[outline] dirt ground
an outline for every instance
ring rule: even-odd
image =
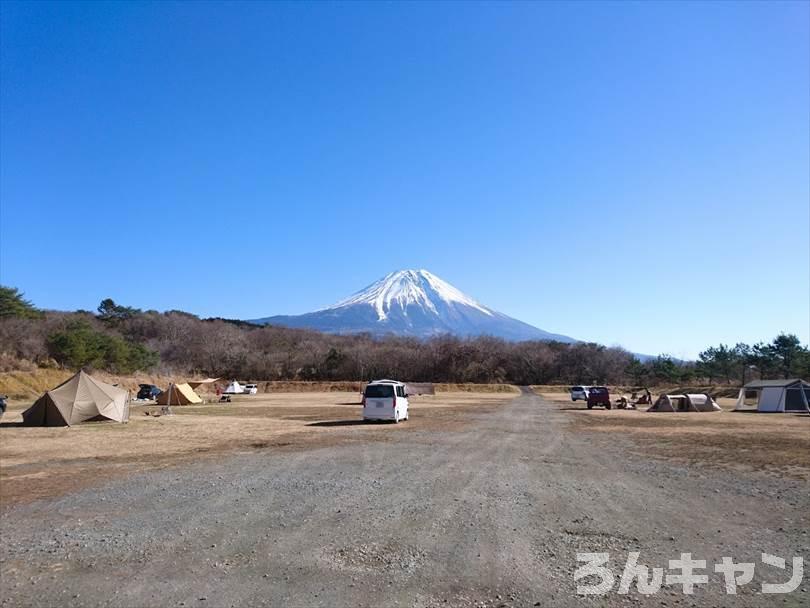
[[[24,430],[33,432],[14,445],[9,473],[41,469],[48,459],[64,458],[62,475],[76,476],[96,454],[115,454],[121,447],[140,462],[168,460],[177,466],[147,466],[46,499],[11,504],[0,511],[0,606],[109,606],[113,607],[176,606],[427,607],[722,606],[757,608],[808,606],[809,577],[788,595],[761,595],[761,584],[784,581],[788,573],[762,564],[761,554],[810,559],[810,483],[777,469],[751,467],[732,472],[718,456],[731,448],[720,441],[714,458],[694,463],[644,452],[648,424],[668,426],[663,414],[569,410],[570,403],[543,398],[528,391],[510,400],[494,395],[452,395],[414,405],[411,421],[398,425],[358,425],[355,395],[275,396],[270,403],[240,402],[223,413],[202,406],[174,416],[119,426],[86,426],[68,430],[2,427],[3,442]],[[630,551],[639,551],[639,563],[665,569],[685,551],[706,562],[708,579],[688,595],[673,581],[651,596],[616,593],[618,580],[607,595],[584,598],[576,593],[577,553],[608,552],[610,569],[619,577]],[[721,425],[708,434],[750,437],[746,426],[780,424],[760,415],[742,418],[722,413],[695,417],[694,425]],[[753,580],[728,596],[721,576],[711,568],[725,556],[758,565]],[[182,458],[172,451],[175,440],[194,450],[205,441],[236,442],[236,448]],[[708,437],[687,425],[684,437],[693,448]],[[139,444],[127,432],[154,439]],[[58,432],[49,441],[41,432]]]
[[[665,459],[695,466],[722,467],[740,471],[766,470],[776,474],[810,481],[810,415],[760,414],[748,412],[732,412],[736,399],[720,397],[717,401],[724,411],[712,413],[647,413],[644,406],[637,410],[619,410],[587,409],[582,401],[572,402],[568,393],[542,392],[541,396],[573,415],[576,427],[580,432],[599,433],[629,437],[633,442],[633,453],[639,456]]]
[[[515,394],[458,392],[411,397],[411,419],[390,429],[378,424],[362,424],[359,392],[337,392],[319,393],[302,392],[233,396],[230,404],[211,404],[171,407],[173,415],[156,417],[146,414],[159,413],[160,407],[153,405],[132,405],[129,423],[92,422],[70,427],[49,428],[20,426],[22,413],[32,402],[26,400],[13,403],[0,422],[0,506],[58,495],[136,471],[156,470],[181,463],[236,452],[269,448],[290,449],[306,446],[323,446],[352,441],[381,441],[389,439],[392,433],[406,433],[425,428],[443,429],[465,424],[465,410],[485,411],[508,401]]]

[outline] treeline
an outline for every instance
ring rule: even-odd
[[[95,312],[77,311],[72,313],[39,311],[14,288],[0,287],[0,370],[7,371],[28,366],[60,366],[72,369],[95,368],[125,375],[137,371],[158,371],[170,374],[198,374],[250,380],[359,380],[384,377],[400,378],[415,381],[535,384],[607,383],[645,385],[743,380],[757,377],[810,376],[810,354],[795,336],[781,335],[770,344],[710,348],[703,352],[697,362],[682,362],[665,355],[643,362],[625,350],[591,343],[524,342],[514,343],[491,337],[468,339],[442,336],[427,340],[396,337],[375,338],[369,335],[338,336],[306,330],[256,326],[240,321],[200,318],[181,311],[143,311],[104,300]]]

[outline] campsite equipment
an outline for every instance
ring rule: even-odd
[[[707,394],[679,394],[675,395],[661,394],[656,402],[645,411],[650,412],[710,412],[721,411],[721,409],[711,397]]]
[[[648,388],[645,387],[639,390],[634,390],[631,395],[630,402],[636,405],[651,405],[653,402],[652,395]],[[639,395],[642,390],[644,394]]]
[[[635,403],[625,395],[621,395],[617,400],[616,398],[615,404],[618,409],[636,409]]]
[[[587,408],[591,409],[595,406],[601,406],[609,410],[612,408],[609,392],[606,386],[596,386],[594,387],[589,387],[587,395]]]
[[[200,387],[204,385],[210,385],[215,383],[221,378],[207,378],[202,380],[188,381],[189,386],[196,391]]]
[[[740,390],[734,411],[781,412],[792,412],[801,413],[810,412],[810,383],[800,379],[786,379],[784,380],[761,380],[750,382]]]
[[[48,391],[23,413],[23,424],[27,426],[70,426],[87,420],[111,420],[119,422],[127,422],[129,418],[130,395],[128,391],[99,381],[83,371],[79,372],[55,388]]]
[[[181,405],[198,404],[203,402],[199,395],[186,383],[175,384],[171,383],[167,389],[159,394],[155,400],[157,405]]]

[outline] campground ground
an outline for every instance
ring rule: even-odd
[[[70,429],[25,429],[13,425],[16,405],[0,427],[0,533],[0,598],[4,605],[207,606],[253,605],[328,606],[473,606],[664,605],[802,606],[810,603],[810,574],[796,592],[786,596],[759,596],[759,581],[785,579],[785,573],[761,564],[761,553],[810,559],[810,419],[799,416],[732,414],[672,414],[574,409],[563,394],[448,393],[415,399],[410,422],[398,425],[358,424],[358,393],[282,394],[241,399],[228,406],[197,406],[155,419],[136,407],[129,425],[92,424]],[[716,573],[690,597],[671,585],[653,597],[611,595],[584,599],[575,595],[576,553],[608,551],[618,574],[632,550],[640,551],[640,562],[662,567],[685,551],[712,564],[723,556],[758,563],[755,581],[728,597]]]

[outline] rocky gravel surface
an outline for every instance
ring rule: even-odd
[[[759,582],[786,579],[785,573],[761,564],[760,553],[810,558],[810,490],[807,483],[767,475],[734,473],[722,468],[678,466],[654,457],[629,456],[627,439],[575,432],[568,413],[527,391],[498,411],[478,414],[470,409],[470,423],[455,430],[402,432],[389,441],[345,444],[297,451],[260,450],[155,472],[135,475],[66,496],[5,509],[0,517],[0,605],[5,606],[417,606],[810,606],[810,562],[802,585],[790,595],[761,595]],[[709,581],[689,596],[672,584],[651,596],[611,592],[603,596],[577,596],[574,578],[578,552],[610,552],[610,566],[619,577],[629,551],[639,551],[639,563],[665,568],[684,551],[712,565],[723,556],[758,563],[755,579],[732,596],[725,594],[721,577],[709,570]]]

